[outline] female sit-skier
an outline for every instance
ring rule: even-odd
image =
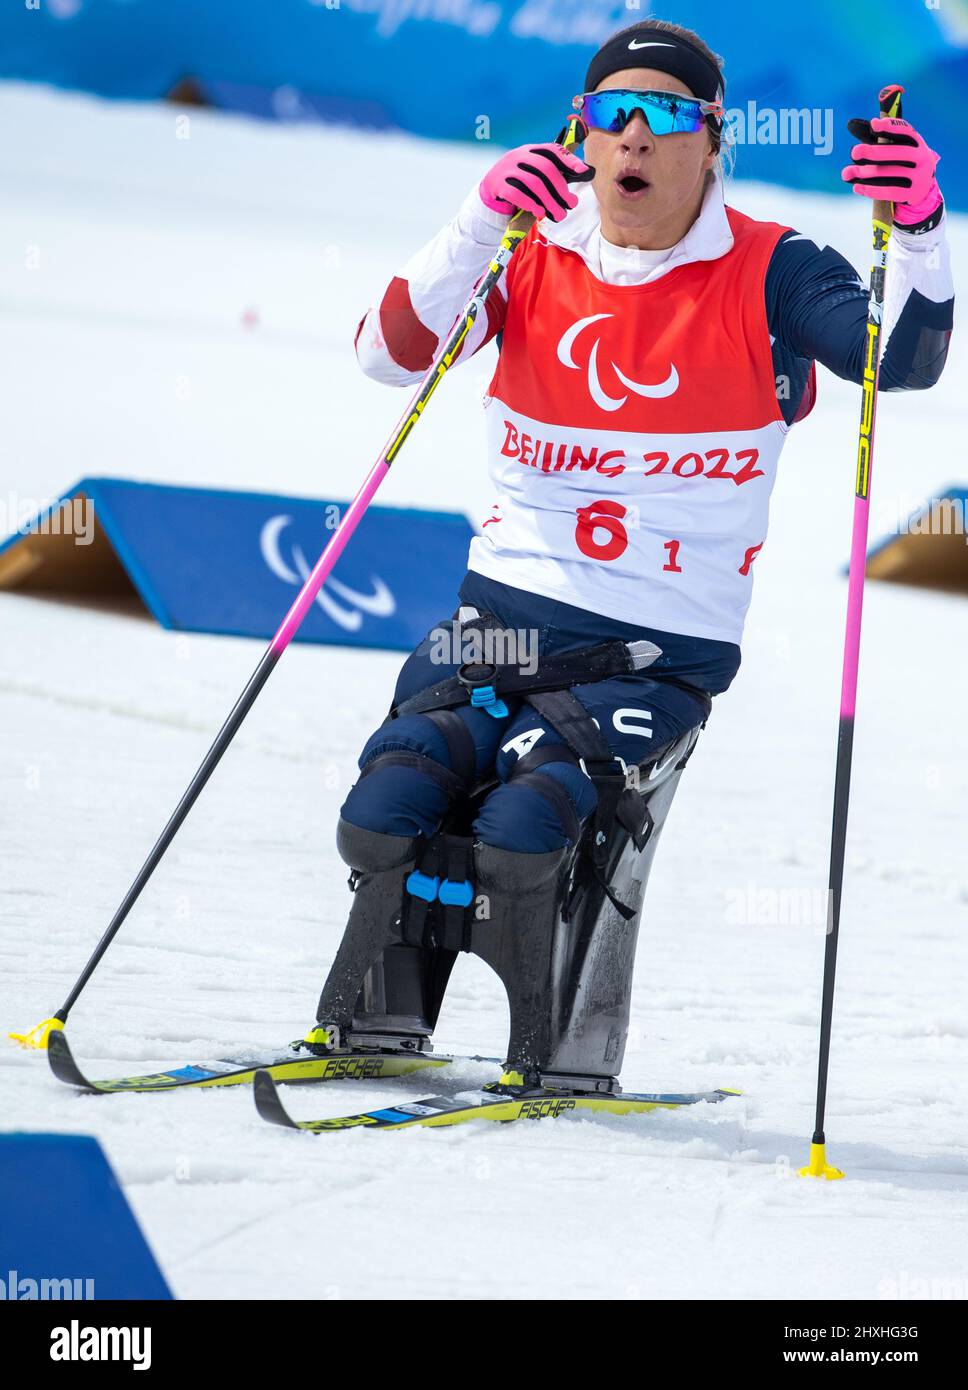
[[[456,619],[430,635],[403,664],[389,717],[363,747],[360,776],[343,804],[337,839],[355,890],[350,919],[306,1043],[314,1050],[426,1050],[455,953],[470,949],[492,964],[508,988],[512,1025],[503,1090],[614,1092],[625,1044],[636,930],[649,863],[675,784],[718,695],[735,677],[756,557],[766,541],[768,505],[786,432],[814,406],[816,360],[847,381],[862,381],[869,297],[863,282],[842,255],[785,226],[754,220],[725,205],[722,166],[724,80],[720,61],[692,31],[651,20],[617,32],[592,58],[577,107],[585,132],[585,162],[555,143],[522,146],[501,156],[448,225],[402,268],[358,327],[355,350],[366,374],[398,387],[421,381],[518,209],[538,218],[462,346],[466,358],[496,337],[500,354],[484,405],[495,506],[472,543]],[[930,388],[944,367],[953,302],[935,155],[907,120],[880,117],[849,123],[858,142],[843,176],[855,192],[895,204],[881,390]],[[495,667],[483,639],[498,633],[524,646]]]

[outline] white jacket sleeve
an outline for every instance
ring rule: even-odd
[[[953,323],[954,290],[945,214],[936,228],[920,234],[907,233],[898,223],[894,225],[888,270],[883,328],[884,340],[881,390],[921,389],[933,385],[939,378],[945,362]]]
[[[416,384],[427,371],[440,344],[445,340],[483,274],[506,229],[509,218],[486,208],[475,185],[463,202],[456,216],[431,240],[406,262],[386,289],[379,304],[368,309],[357,330],[355,345],[358,360],[366,375],[390,385]],[[497,285],[488,298],[485,313],[480,313],[462,347],[461,360],[468,358],[500,330],[507,304],[502,284]]]

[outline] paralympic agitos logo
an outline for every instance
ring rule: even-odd
[[[611,412],[618,410],[629,400],[629,391],[643,398],[663,398],[673,395],[679,388],[679,377],[675,364],[670,363],[670,369],[665,381],[650,384],[636,381],[626,375],[613,360],[610,364],[611,370],[626,389],[625,395],[609,395],[601,381],[598,359],[601,337],[595,336],[588,349],[586,373],[589,392],[594,403],[604,410]],[[594,323],[614,317],[612,313],[598,313],[581,319],[569,327],[561,337],[557,346],[557,358],[565,367],[580,370],[580,363],[575,360],[574,354],[578,338],[585,334],[584,349],[590,337],[584,332]]]
[[[361,628],[365,615],[381,618],[393,616],[397,606],[393,593],[379,576],[371,576],[371,593],[360,592],[330,575],[316,597],[316,602],[330,618],[345,631],[356,632]],[[312,568],[298,542],[292,539],[288,549],[289,559],[284,558],[282,551],[282,535],[294,520],[291,516],[279,515],[271,518],[263,525],[260,535],[260,548],[263,559],[272,574],[287,584],[300,589],[310,575]]]

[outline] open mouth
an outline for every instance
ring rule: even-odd
[[[620,177],[617,181],[620,188],[627,194],[632,195],[643,192],[650,186],[646,180],[636,175],[630,174]]]

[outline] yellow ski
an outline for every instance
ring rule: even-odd
[[[319,1056],[297,1056],[292,1048],[274,1058],[252,1059],[223,1059],[206,1063],[191,1064],[153,1074],[125,1076],[100,1080],[89,1080],[79,1068],[72,1054],[63,1029],[51,1032],[47,1050],[50,1068],[58,1080],[90,1093],[103,1094],[172,1090],[187,1087],[227,1086],[251,1083],[257,1071],[262,1070],[276,1081],[287,1084],[329,1081],[348,1079],[365,1080],[403,1076],[423,1069],[447,1066],[453,1059],[448,1056],[429,1053],[376,1052],[368,1053],[338,1051]]]
[[[582,1112],[619,1115],[645,1113],[658,1109],[674,1109],[703,1102],[717,1103],[741,1093],[723,1088],[708,1092],[656,1094],[621,1093],[617,1095],[539,1091],[523,1091],[518,1095],[500,1095],[469,1103],[438,1095],[417,1102],[381,1108],[352,1115],[301,1121],[294,1120],[285,1109],[273,1078],[267,1070],[261,1069],[255,1075],[254,1094],[256,1107],[263,1120],[283,1127],[319,1133],[355,1128],[390,1129],[449,1126],[476,1120],[486,1120],[505,1123],[523,1119],[538,1120]]]

